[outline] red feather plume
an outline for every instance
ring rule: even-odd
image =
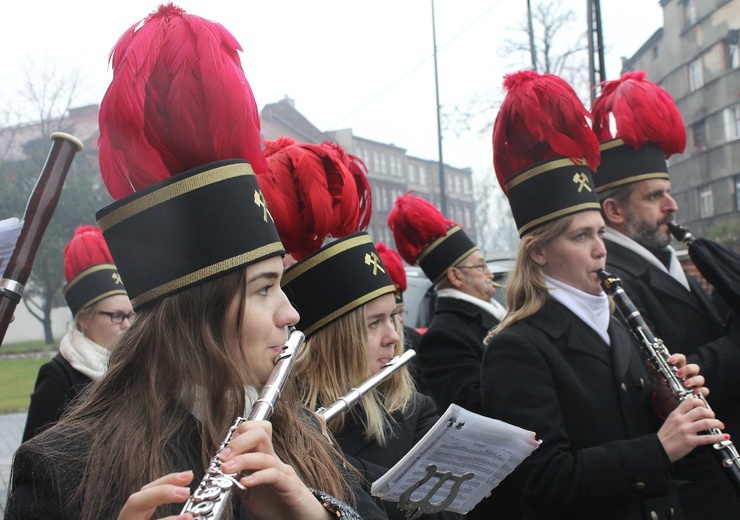
[[[368,169],[365,163],[358,157],[348,153],[338,143],[327,142],[326,145],[334,149],[340,157],[342,161],[354,178],[357,189],[359,208],[359,214],[360,220],[359,225],[359,229],[366,229],[370,222],[372,211],[372,195],[368,177]]]
[[[580,164],[584,158],[591,169],[595,170],[600,163],[599,143],[588,123],[590,115],[570,85],[558,76],[549,73],[541,74],[531,70],[524,70],[505,76],[503,87],[508,91],[495,120],[493,134],[493,162],[498,181],[506,193],[505,183],[517,173],[539,162],[559,157],[566,157]]]
[[[388,224],[393,234],[399,254],[409,264],[416,265],[416,259],[423,249],[436,239],[444,235],[450,227],[454,226],[455,222],[448,220],[437,208],[427,201],[415,195],[411,191],[398,197],[388,216]]]
[[[648,141],[656,142],[664,152],[667,158],[676,153],[682,153],[686,145],[686,131],[681,114],[669,93],[659,86],[647,79],[644,71],[627,72],[619,79],[601,83],[601,94],[595,99],[592,108],[594,131],[599,139],[603,141],[616,137],[621,137],[625,143],[636,149],[643,148]],[[610,114],[614,117],[616,128],[616,135],[612,135],[610,128]]]
[[[258,180],[286,251],[299,260],[321,247],[326,237],[340,238],[363,229],[368,225],[361,211],[363,201],[369,200],[369,183],[364,179],[365,192],[357,183],[356,178],[346,164],[347,158],[340,154],[347,154],[338,145],[302,143],[297,143],[292,139],[283,137],[275,141],[265,141],[265,154],[268,165],[268,173],[258,175]]]
[[[250,86],[242,69],[238,52],[242,50],[235,38],[220,24],[190,14],[168,2],[146,18],[130,27],[117,42],[111,54],[113,79],[101,103],[99,117],[99,160],[103,180],[112,196],[117,199],[192,168],[218,160],[240,158],[249,161],[256,173],[265,173],[267,168],[261,145],[259,112]]]
[[[396,251],[390,248],[385,244],[379,241],[376,245],[376,249],[381,260],[395,286],[402,292],[406,290],[407,284],[406,274],[401,257]]]
[[[113,264],[113,260],[107,245],[99,228],[95,226],[85,225],[76,228],[73,238],[70,241],[65,247],[64,252],[64,271],[66,281],[70,281],[81,272],[95,265],[108,263]]]

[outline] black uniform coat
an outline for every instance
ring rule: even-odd
[[[81,502],[70,498],[75,487],[82,477],[83,468],[81,464],[89,444],[84,437],[75,437],[75,442],[71,443],[58,432],[65,427],[61,424],[45,433],[46,441],[70,457],[61,464],[55,459],[49,459],[44,448],[39,448],[39,436],[21,445],[14,457],[9,494],[5,512],[5,520],[78,520],[81,516]],[[200,453],[200,438],[194,417],[173,442],[164,449],[164,458],[171,462],[172,471],[194,470],[194,478],[190,485],[193,492],[204,475]],[[354,472],[344,471],[353,489],[356,502],[355,510],[366,520],[387,520],[387,516],[362,487],[359,477]],[[252,518],[233,492],[231,496],[235,520],[248,520]],[[123,504],[112,505],[102,519],[116,519]],[[175,515],[181,511],[184,504],[171,505],[168,514]]]
[[[707,386],[711,391],[712,408],[719,414],[720,410],[730,412],[732,416],[723,415],[721,419],[729,425],[740,423],[740,347],[727,336],[721,322],[704,290],[695,279],[687,275],[691,290],[689,291],[671,276],[647,261],[639,255],[622,246],[606,240],[607,250],[607,270],[621,278],[623,288],[640,312],[653,333],[662,340],[669,351],[686,355],[690,362],[699,364]],[[740,428],[736,433],[740,437]]]
[[[67,406],[93,380],[72,367],[70,363],[59,353],[54,358],[40,367],[29,407],[26,424],[22,439],[24,442],[37,433],[47,428],[58,421]]]
[[[418,354],[408,362],[407,366],[418,391],[423,394],[432,397],[428,386],[421,372],[418,359],[419,345],[422,335],[414,328],[409,326],[403,325],[404,335],[404,351],[411,349],[415,351]]]
[[[474,413],[481,413],[480,380],[480,372],[483,353],[483,341],[489,330],[496,326],[499,322],[494,316],[473,303],[449,297],[438,298],[432,320],[427,331],[422,335],[417,356],[424,377],[441,415],[452,402]]]
[[[709,297],[695,279],[687,275],[690,291],[668,274],[632,251],[607,239],[607,270],[621,278],[623,289],[635,305],[654,335],[662,340],[669,352],[686,354],[688,362],[698,364],[711,392],[708,400],[717,417],[727,425],[725,431],[733,435],[733,441],[740,438],[740,346],[727,335]],[[713,518],[740,518],[740,498],[729,486],[709,447],[696,450],[675,465],[674,476],[690,483],[679,487],[679,494],[687,516],[701,518],[703,514]]]
[[[482,373],[483,408],[485,414],[535,432],[542,444],[511,474],[524,510],[523,519],[622,519],[683,518],[669,471],[670,462],[656,434],[659,424],[652,407],[652,380],[628,332],[614,318],[609,328],[611,347],[595,332],[559,302],[549,298],[542,309],[534,315],[509,327],[494,337],[485,351]]]
[[[371,483],[384,474],[414,447],[435,423],[439,417],[433,399],[415,391],[412,408],[405,414],[396,413],[392,416],[395,421],[384,447],[373,441],[369,441],[363,438],[364,428],[355,414],[348,413],[343,430],[335,436],[344,453],[348,458],[367,479]],[[390,520],[400,520],[405,518],[405,514],[393,502],[384,502],[384,506]],[[442,512],[431,515],[422,515],[421,519],[450,519],[461,518],[461,516],[446,512]]]

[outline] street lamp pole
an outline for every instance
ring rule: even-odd
[[[443,155],[442,135],[441,114],[441,109],[439,93],[437,58],[436,30],[435,25],[434,0],[431,0],[432,20],[433,43],[434,51],[434,71],[436,98],[437,131],[438,145],[438,154],[439,158],[438,162],[439,174],[440,198],[440,210],[442,214],[447,215],[446,189],[444,168]]]
[[[532,70],[537,71],[537,67],[536,52],[534,34],[531,5],[531,1],[527,0],[527,12],[528,28],[528,32],[530,47],[531,62]]]

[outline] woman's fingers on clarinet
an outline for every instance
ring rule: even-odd
[[[686,359],[685,355],[677,353],[673,353],[669,358],[668,362],[673,365],[677,368],[680,369],[686,365]]]
[[[166,475],[142,487],[140,491],[132,494],[126,502],[118,517],[119,520],[149,520],[157,507],[167,504],[183,502],[190,496],[190,490],[187,486],[193,478],[192,470]],[[192,515],[186,514],[167,518],[182,520],[191,519]]]

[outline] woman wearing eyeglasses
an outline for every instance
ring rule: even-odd
[[[91,382],[100,378],[107,366],[110,344],[115,338],[129,327],[134,317],[132,306],[99,228],[92,226],[79,226],[64,252],[64,269],[67,282],[62,292],[73,315],[68,330],[60,342],[59,353],[50,361],[40,367],[29,409],[23,437],[23,442],[57,422],[67,406]]]

